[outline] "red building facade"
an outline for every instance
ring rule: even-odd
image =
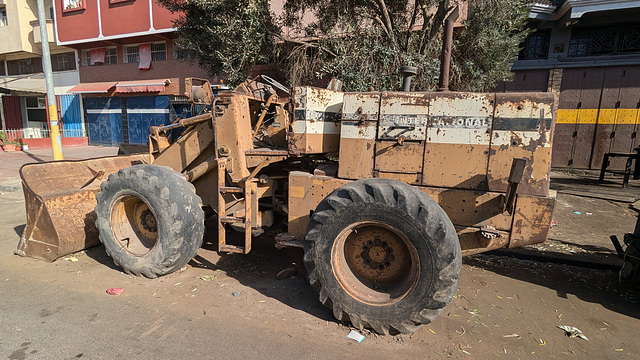
[[[171,122],[176,116],[185,115],[184,92],[184,77],[208,78],[206,72],[198,66],[192,50],[179,46],[172,21],[176,16],[152,0],[54,0],[56,43],[77,49],[80,84],[69,91],[82,94],[83,100],[84,117],[88,130],[89,142],[104,145],[127,143],[144,144],[149,126]]]

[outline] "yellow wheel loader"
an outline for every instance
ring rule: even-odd
[[[248,254],[254,235],[278,222],[285,222],[287,231],[276,236],[276,247],[302,247],[310,283],[319,293],[320,301],[332,309],[336,319],[383,333],[409,333],[434,319],[451,300],[460,278],[461,256],[506,247],[516,247],[546,240],[556,196],[548,190],[554,113],[554,96],[546,93],[507,94],[438,92],[347,92],[300,86],[291,90],[265,76],[214,96],[207,80],[187,79],[190,102],[204,109],[201,114],[150,130],[148,153],[86,160],[26,165],[21,169],[28,219],[17,253],[52,261],[59,257],[102,242],[108,254],[125,272],[154,278],[185,266],[202,244],[205,217],[215,217],[219,252]],[[281,101],[277,93],[290,93],[289,101]]]

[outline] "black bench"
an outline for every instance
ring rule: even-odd
[[[600,184],[604,182],[604,177],[606,172],[624,175],[623,184],[623,188],[627,188],[629,180],[631,173],[633,173],[633,179],[635,180],[640,179],[640,147],[634,149],[635,152],[624,153],[622,152],[617,152],[605,153],[602,164],[599,180]],[[607,168],[610,164],[610,157],[618,157],[627,158],[624,171],[616,170],[607,170]],[[635,159],[634,167],[632,172],[632,164]]]

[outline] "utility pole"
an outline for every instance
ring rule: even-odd
[[[44,0],[37,0],[38,18],[40,30],[43,63],[46,86],[49,120],[51,132],[50,133],[54,160],[63,160],[63,155],[62,150],[61,139],[58,122],[57,108],[55,98],[51,61],[45,15]]]
[[[1,92],[0,94],[0,118],[2,127],[2,131],[5,135],[6,137],[6,123],[4,115],[3,99],[2,98],[3,94]]]

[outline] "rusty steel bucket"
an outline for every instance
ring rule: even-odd
[[[62,161],[26,164],[20,170],[26,206],[27,222],[16,251],[18,255],[33,257],[52,262],[59,257],[99,244],[98,232],[95,226],[95,215],[94,208],[96,204],[95,196],[100,189],[101,182],[107,179],[110,174],[130,166],[149,162],[149,154],[130,155],[99,158],[76,161]]]

